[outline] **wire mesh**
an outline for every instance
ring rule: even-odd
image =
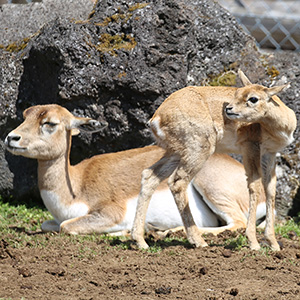
[[[7,4],[25,4],[35,2],[42,2],[42,0],[0,0],[0,5]]]
[[[270,48],[278,50],[291,50],[300,52],[300,0],[218,0],[219,3],[233,14],[244,30],[255,38],[260,48]]]

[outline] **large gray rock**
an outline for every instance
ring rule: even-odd
[[[98,153],[116,151],[145,145],[152,142],[151,136],[146,124],[148,120],[163,100],[172,92],[187,85],[194,85],[224,83],[234,84],[235,74],[223,72],[229,70],[236,71],[240,66],[254,82],[273,85],[277,81],[292,81],[294,86],[281,98],[291,107],[299,113],[299,105],[296,100],[300,85],[299,78],[299,57],[293,55],[293,63],[290,57],[263,55],[257,51],[253,39],[241,31],[234,18],[216,3],[207,0],[181,1],[177,0],[137,2],[138,1],[98,1],[88,19],[82,22],[76,22],[64,19],[56,19],[45,24],[38,34],[29,41],[24,50],[11,54],[3,53],[1,86],[3,91],[0,95],[0,120],[1,140],[21,119],[21,112],[29,106],[37,104],[57,103],[66,107],[74,113],[106,120],[110,125],[104,132],[91,135],[82,135],[74,140],[72,152],[72,162],[77,162],[85,157]],[[4,174],[0,193],[8,195],[13,194],[16,198],[23,199],[26,195],[37,196],[35,162],[5,153],[0,148],[1,170]],[[293,202],[294,190],[298,187],[296,183],[298,162],[295,158],[299,151],[293,144],[279,159],[280,165],[280,181],[284,183],[279,189],[278,197],[280,210],[279,214],[286,214]],[[276,69],[281,73],[273,78],[269,75],[276,75]],[[219,78],[221,72],[224,76]]]
[[[25,5],[15,4],[8,4],[0,5],[0,44],[5,45],[15,41],[27,38],[34,34],[45,24],[52,20],[59,18],[78,20],[83,20],[87,18],[93,7],[93,0],[66,0],[62,1],[54,0],[43,0],[38,3],[33,2]]]

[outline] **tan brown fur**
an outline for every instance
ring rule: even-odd
[[[239,74],[245,86],[241,88],[225,87],[186,87],[174,93],[165,100],[157,110],[150,121],[151,128],[157,141],[166,151],[165,157],[143,172],[142,187],[139,198],[137,211],[132,233],[133,238],[141,248],[147,248],[143,235],[142,229],[145,215],[152,193],[162,180],[169,178],[168,183],[182,217],[189,241],[197,246],[207,246],[201,235],[201,231],[196,226],[188,206],[188,201],[186,191],[189,181],[200,171],[207,160],[213,153],[242,153],[248,180],[248,186],[250,198],[250,211],[247,228],[247,235],[252,249],[259,249],[255,231],[255,221],[257,201],[261,198],[262,184],[263,184],[267,202],[267,214],[265,235],[274,250],[279,250],[279,246],[275,238],[274,229],[274,206],[276,186],[275,167],[275,154],[293,141],[292,135],[296,127],[296,118],[294,112],[284,105],[275,94],[283,90],[286,86],[268,88],[258,85],[253,85],[241,70]]]
[[[74,166],[70,165],[69,157],[70,153],[72,134],[78,133],[78,128],[84,125],[102,125],[91,119],[75,117],[65,109],[57,105],[33,106],[24,112],[24,122],[7,136],[6,143],[8,150],[17,155],[38,159],[38,183],[41,194],[46,206],[57,220],[47,221],[42,225],[43,230],[59,230],[73,234],[101,233],[106,232],[123,222],[125,216],[128,211],[128,202],[139,195],[142,170],[153,164],[165,155],[165,150],[157,146],[152,146],[113,153],[97,155],[85,160]],[[227,155],[216,154],[209,158],[202,168],[202,172],[196,175],[192,184],[199,193],[197,201],[205,201],[224,222],[226,226],[209,228],[201,228],[202,232],[218,233],[227,229],[233,230],[240,227],[245,228],[246,224],[246,215],[249,209],[245,171],[242,165]],[[73,217],[64,212],[73,206],[78,204],[88,209],[82,215]],[[163,181],[158,187],[157,191],[164,191],[168,189],[167,181]],[[158,218],[164,216],[158,208],[154,208]],[[230,183],[230,177],[235,178],[234,183]],[[120,231],[132,229],[125,226]],[[260,202],[264,203],[266,199],[262,197]],[[132,213],[134,218],[135,208],[131,207],[129,209],[134,209]],[[197,215],[206,215],[204,211]],[[146,227],[154,226],[150,223]]]

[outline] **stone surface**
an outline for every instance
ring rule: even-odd
[[[294,54],[278,55],[262,54],[256,48],[253,39],[242,32],[234,18],[216,3],[206,0],[183,1],[177,0],[160,1],[154,0],[145,2],[104,0],[98,2],[85,21],[76,21],[65,18],[54,19],[46,23],[31,39],[23,41],[17,51],[10,53],[2,50],[0,64],[1,69],[0,88],[0,127],[1,139],[22,120],[22,111],[29,106],[37,104],[57,103],[66,107],[75,114],[88,116],[106,121],[110,124],[104,132],[91,135],[81,135],[73,139],[72,159],[73,163],[97,153],[111,152],[145,145],[151,143],[152,139],[146,123],[160,103],[172,92],[187,85],[197,85],[223,83],[235,84],[235,73],[238,67],[242,68],[253,82],[269,85],[291,80],[292,86],[282,97],[283,101],[299,113],[298,93],[300,89],[299,72],[299,55]],[[36,186],[36,162],[20,157],[15,157],[3,151],[3,142],[0,149],[0,167],[5,181],[0,183],[0,195],[12,195],[23,200],[25,196],[38,197]],[[297,143],[286,150],[284,155],[278,157],[280,165],[278,203],[282,215],[286,214],[290,208],[299,183],[299,164],[297,159],[299,142],[299,133],[297,132]]]
[[[50,21],[58,18],[78,20],[83,20],[87,18],[94,5],[93,0],[66,0],[62,1],[54,0],[43,0],[40,2],[34,3],[34,2],[23,5],[17,4],[8,4],[0,5],[0,44],[8,44],[11,42],[26,38],[37,32],[42,26]]]

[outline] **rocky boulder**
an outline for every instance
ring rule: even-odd
[[[153,142],[147,124],[148,120],[163,100],[172,92],[187,85],[221,84],[226,85],[236,85],[236,69],[241,67],[253,82],[269,85],[288,81],[292,81],[292,88],[281,96],[284,102],[299,113],[298,91],[300,86],[299,73],[299,57],[295,55],[263,55],[257,50],[253,39],[242,31],[233,17],[215,2],[207,0],[169,0],[165,1],[153,0],[145,2],[137,1],[103,0],[97,2],[86,21],[78,21],[62,18],[48,22],[29,39],[21,41],[14,50],[8,45],[3,47],[1,64],[2,74],[0,85],[2,89],[0,96],[0,128],[2,141],[7,133],[22,121],[21,113],[27,107],[38,104],[57,103],[67,108],[75,114],[88,116],[106,121],[110,124],[103,132],[91,135],[84,135],[74,138],[71,158],[73,163],[97,153],[112,152],[145,145]],[[15,157],[4,151],[1,141],[0,156],[1,162],[0,195],[12,195],[18,199],[24,199],[25,196],[38,197],[36,185],[36,162],[20,157]],[[299,183],[298,171],[300,166],[297,159],[300,133],[296,132],[297,141],[279,157],[279,187],[278,199],[280,215],[286,215],[293,204]]]

